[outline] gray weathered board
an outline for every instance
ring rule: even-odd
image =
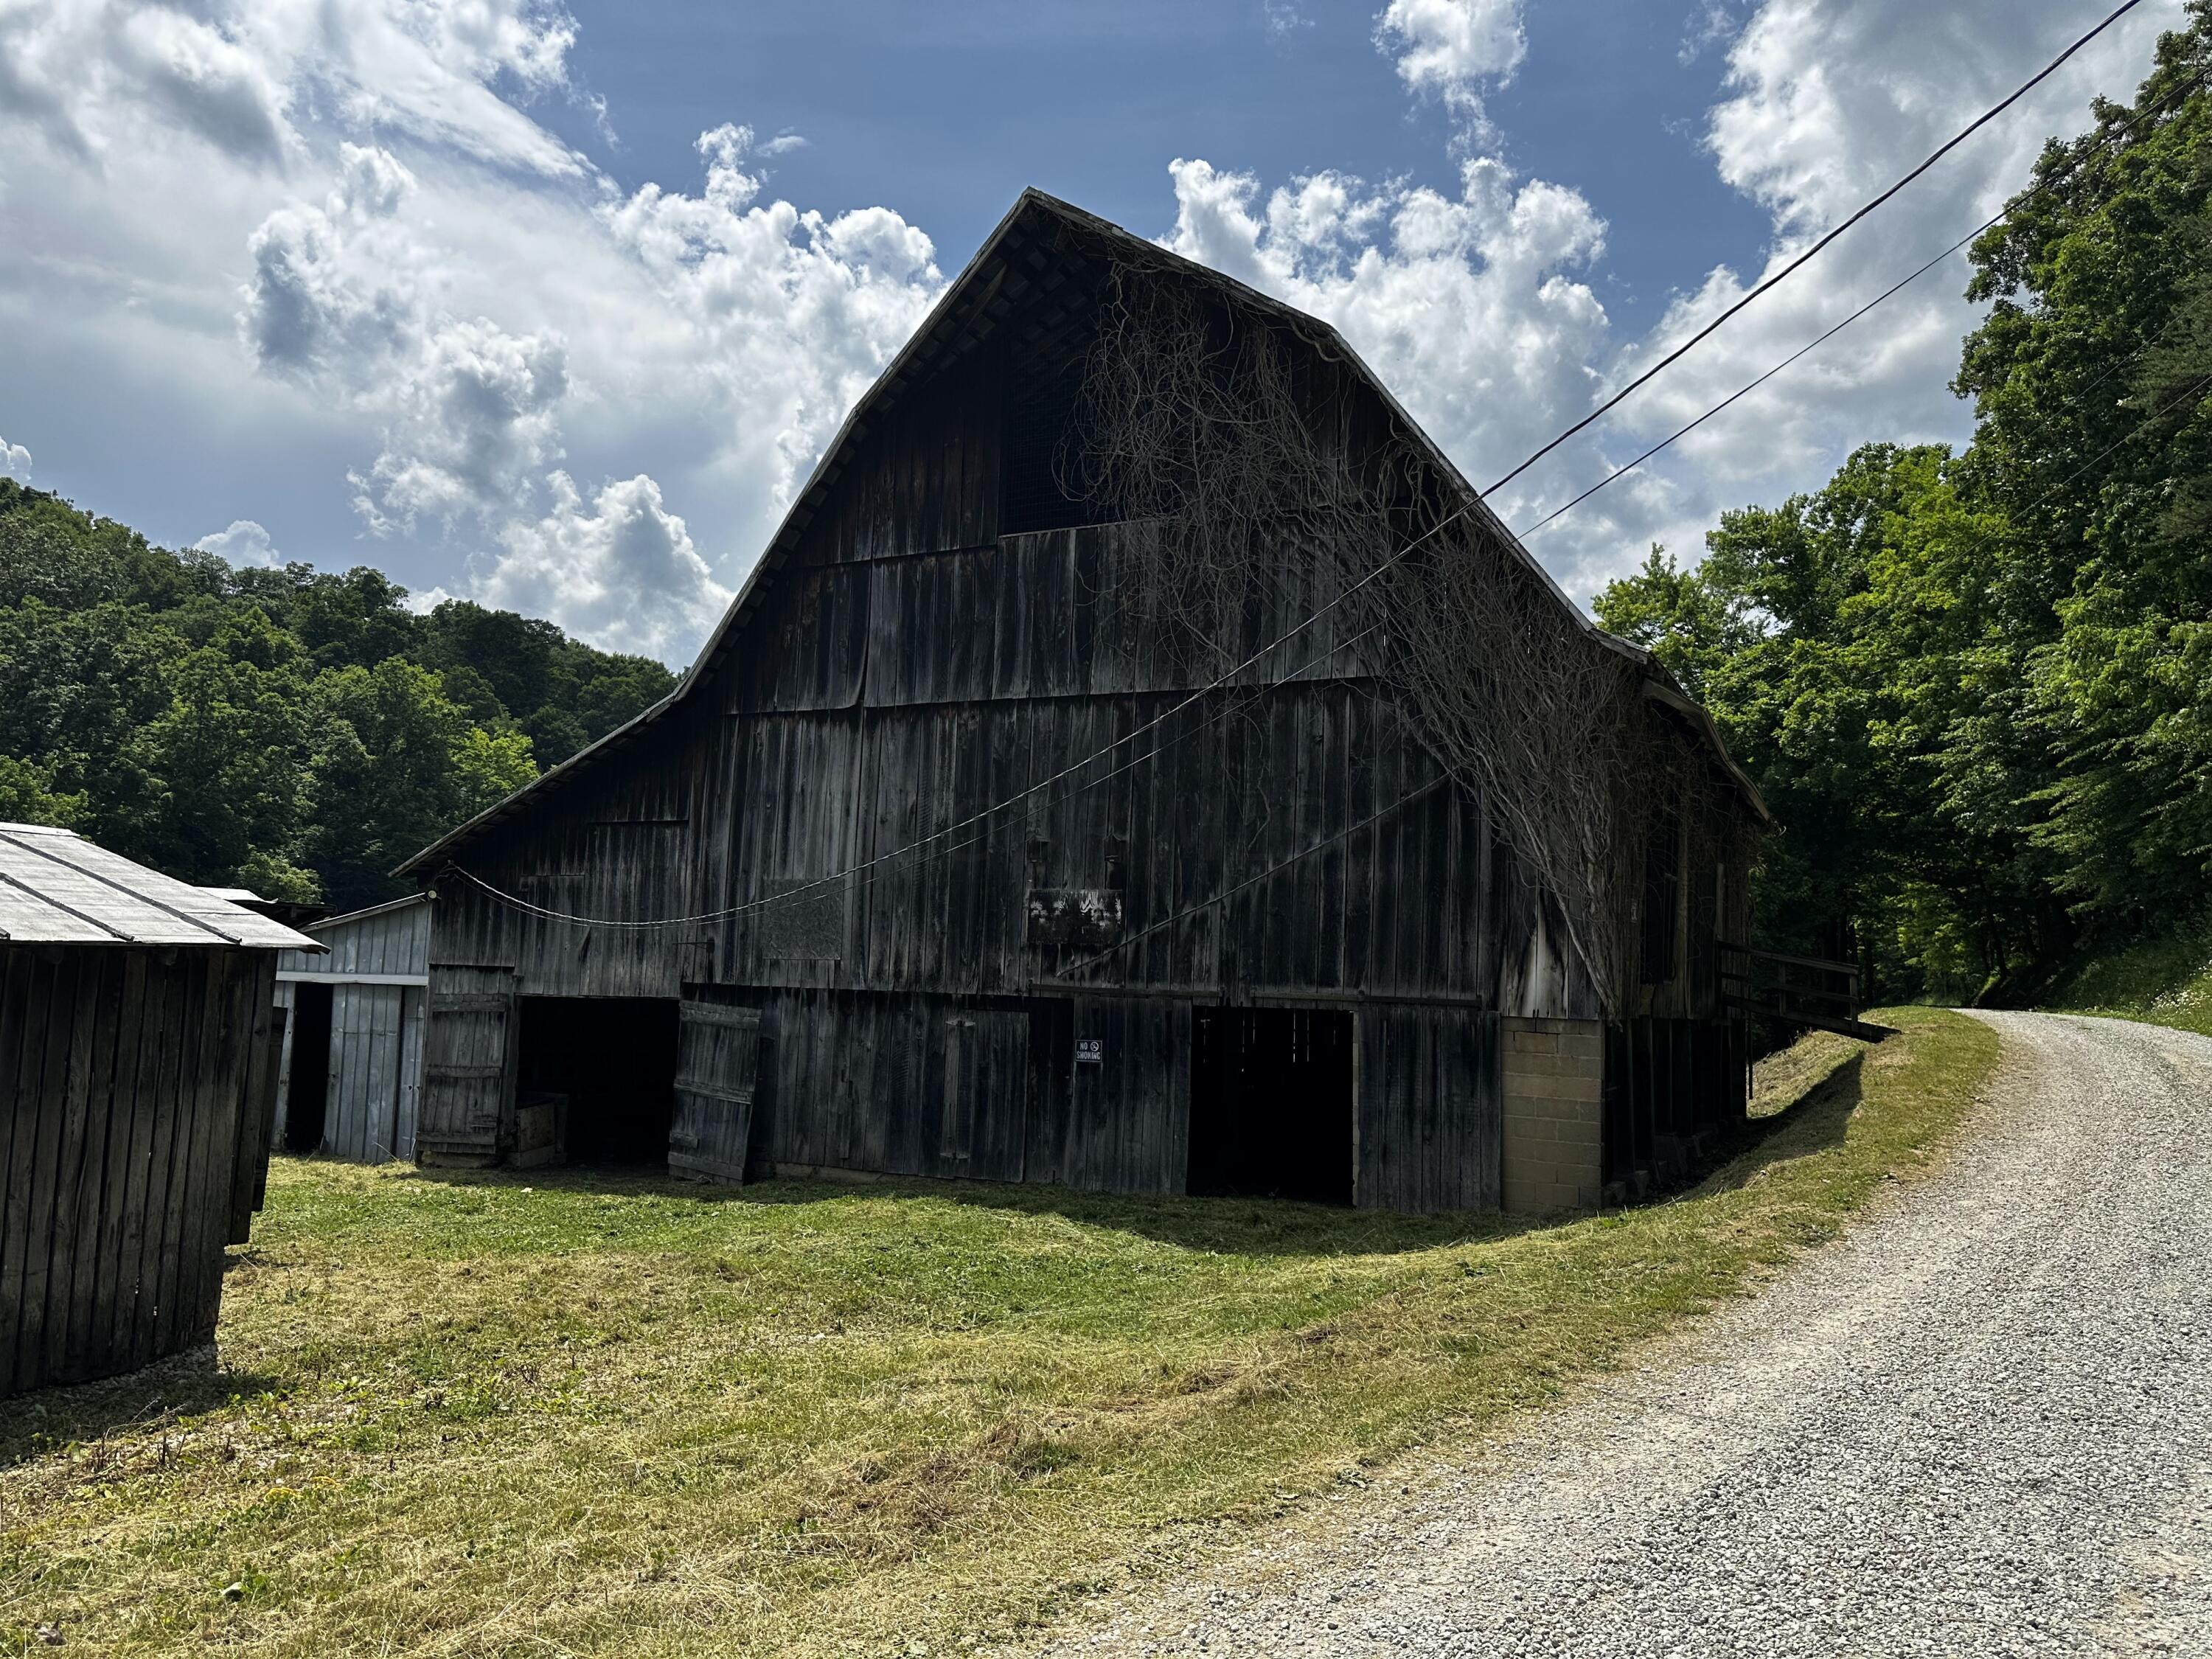
[[[150,950],[110,945],[0,946],[0,1395],[113,1374],[210,1340],[217,1315],[225,1243],[241,1240],[261,1194],[275,1053],[271,951],[226,949]]]
[[[1036,1181],[1152,1193],[1182,1191],[1188,1174],[1194,1009],[1225,1004],[1335,1007],[1353,1022],[1358,1202],[1401,1208],[1485,1207],[1498,1201],[1503,1018],[1711,1016],[1700,939],[1744,921],[1747,890],[1726,756],[1694,752],[1668,787],[1720,803],[1678,839],[1656,975],[1607,1009],[1559,897],[1502,833],[1484,788],[1449,772],[1346,558],[1288,558],[1252,576],[1195,646],[1144,584],[1168,557],[1162,524],[1067,497],[1060,483],[1101,295],[1129,282],[1182,284],[1232,332],[1279,330],[1313,428],[1354,472],[1400,439],[1430,455],[1387,394],[1325,329],[1046,198],[1027,196],[858,410],[676,696],[410,865],[438,889],[431,1045],[498,970],[531,998],[659,998],[758,1009],[757,1073],[744,1079],[687,1012],[676,1152],[731,1172],[752,1164]],[[1524,556],[1438,456],[1377,529],[1467,517],[1509,562]]]

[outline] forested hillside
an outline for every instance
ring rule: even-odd
[[[1885,995],[2031,995],[2085,958],[2188,926],[2206,909],[2212,836],[2212,9],[2199,0],[2131,108],[2100,103],[2087,135],[2048,146],[2008,218],[1975,245],[1971,295],[1995,302],[1986,324],[1966,339],[1954,389],[1974,402],[1977,433],[1965,453],[1876,443],[1858,451],[1818,494],[1726,514],[1694,571],[1659,553],[1597,603],[1609,628],[1653,647],[1711,708],[1784,826],[1765,857],[1760,925],[1771,943],[1866,954]]]
[[[165,551],[125,527],[0,477],[0,819],[69,824],[120,852],[186,879],[352,908],[405,890],[387,874],[399,859],[647,707],[673,686],[669,671],[647,659],[606,654],[568,639],[552,624],[451,600],[421,616],[406,608],[406,591],[369,568],[329,574],[297,562],[280,569],[235,568],[209,553]]]

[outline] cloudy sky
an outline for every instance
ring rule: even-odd
[[[1332,319],[1477,482],[1485,483],[2017,83],[2110,9],[2102,0],[1001,0],[543,5],[523,0],[0,0],[0,468],[175,545],[204,544],[238,560],[378,564],[410,586],[544,614],[597,643],[685,661],[841,416],[1024,186],[1034,183]],[[1858,441],[1960,436],[1966,416],[1944,389],[1972,315],[1955,261],[1530,544],[1578,597],[1662,541],[1691,557],[1719,508],[1812,486]],[[2051,83],[1622,410],[1498,498],[1507,521],[1523,525],[1819,332],[1995,210],[2049,135],[2078,131],[2092,94],[2129,94],[2181,0],[2149,0]]]

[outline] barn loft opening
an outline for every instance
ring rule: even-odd
[[[678,1004],[675,999],[521,997],[515,1091],[521,1156],[549,1151],[572,1164],[665,1165],[667,1158],[678,1060]]]
[[[1353,1019],[1343,1010],[1200,1007],[1194,1011],[1187,1190],[1194,1195],[1269,1196],[1340,1205],[1352,1202],[1354,1146]]]
[[[284,1136],[285,1150],[298,1154],[313,1153],[322,1145],[326,1133],[334,988],[329,983],[301,981],[294,986],[289,1079]]]

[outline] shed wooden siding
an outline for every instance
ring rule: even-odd
[[[261,951],[0,945],[0,1085],[8,1102],[0,1132],[0,1395],[115,1374],[210,1340],[217,1316],[225,1242],[241,1239],[259,1198],[273,1090],[272,952]]]
[[[349,1161],[375,1163],[413,1158],[418,1121],[429,951],[429,902],[419,899],[321,923],[310,931],[329,948],[327,956],[287,951],[279,957],[278,1000],[289,1013],[295,1000],[296,975],[331,987],[331,1037],[327,1055],[295,1056],[289,1018],[277,1111],[280,1133],[289,1118],[294,1065],[327,1066],[327,1089],[322,1152]]]

